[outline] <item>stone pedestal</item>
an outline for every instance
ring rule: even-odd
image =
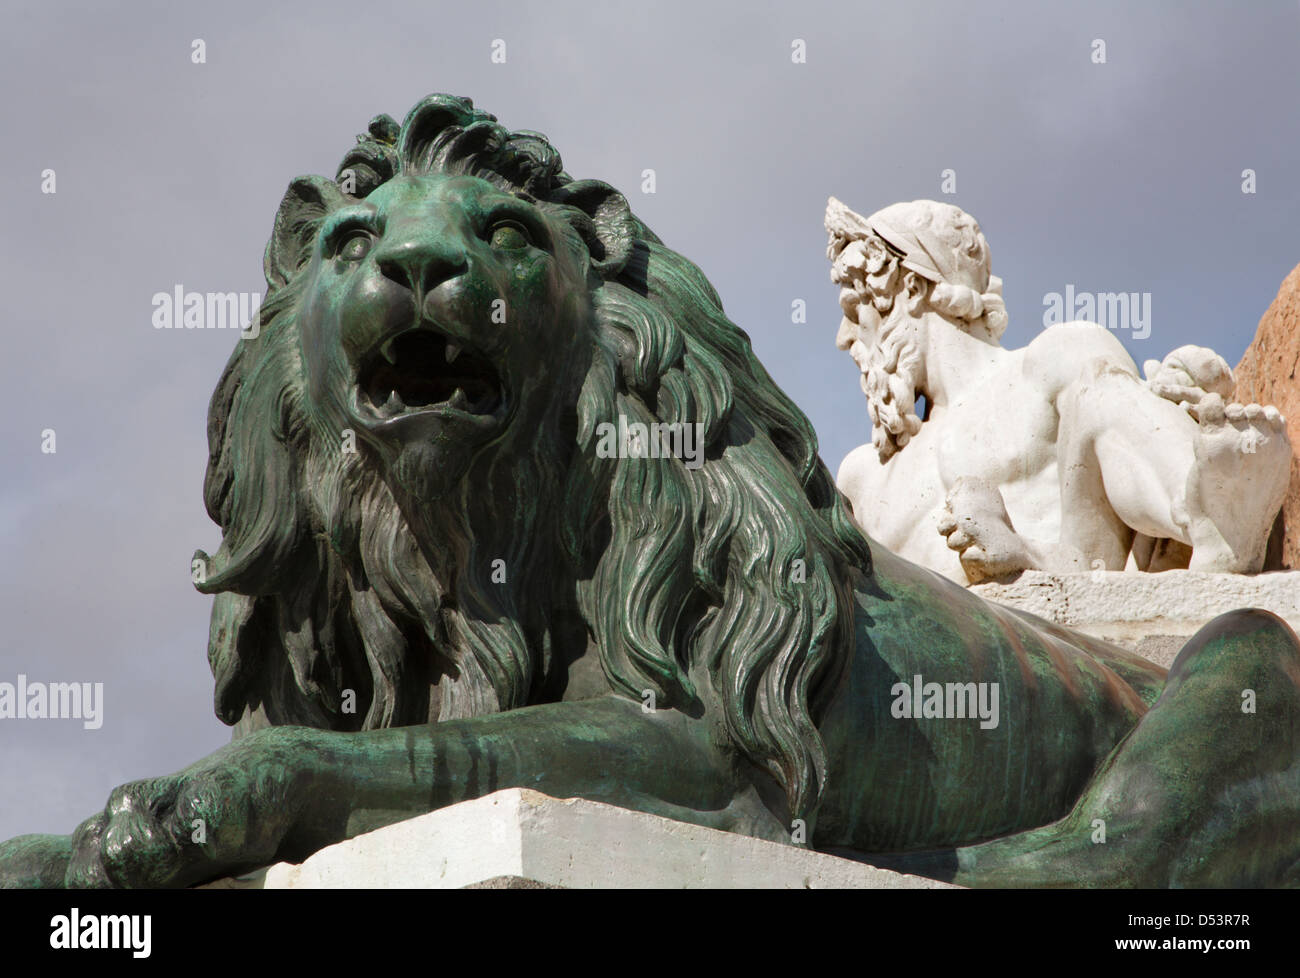
[[[1184,570],[1172,570],[1153,574],[1102,571],[1063,575],[1027,570],[1012,582],[979,584],[970,589],[985,599],[1027,611],[1054,622],[1126,647],[1167,668],[1190,635],[1219,614],[1242,608],[1260,608],[1274,612],[1300,631],[1300,572],[1280,572],[1255,575],[1214,574]]]
[[[323,849],[299,865],[281,863],[242,878],[221,880],[213,888],[878,888],[885,889],[946,888],[946,884],[880,869],[845,859],[579,799],[558,800],[527,789],[509,789],[401,822]]]

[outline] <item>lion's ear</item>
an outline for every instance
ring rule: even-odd
[[[586,242],[592,258],[593,269],[603,278],[612,278],[620,272],[630,258],[637,235],[637,222],[625,197],[612,186],[597,180],[583,180],[569,182],[551,193],[550,200],[575,208],[585,216],[585,220],[574,221],[575,226]]]
[[[269,288],[274,289],[284,286],[309,257],[311,244],[321,219],[347,202],[348,198],[334,182],[319,176],[305,176],[294,179],[287,189],[276,216],[271,237],[267,244],[264,256],[264,273]]]

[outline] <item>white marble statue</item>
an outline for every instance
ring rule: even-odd
[[[1234,383],[1228,364],[1211,350],[1187,345],[1144,365],[1145,380],[1118,339],[1102,326],[1078,321],[1049,327],[1022,349],[1006,349],[998,343],[1007,321],[999,279],[991,275],[988,245],[975,220],[956,206],[927,200],[895,204],[865,218],[831,197],[826,215],[832,273],[844,315],[836,342],[857,363],[873,429],[871,441],[846,456],[837,478],[865,531],[884,546],[955,580],[974,583],[1024,569],[1055,571],[1189,569],[1252,574],[1262,567],[1267,536],[1286,489],[1291,451],[1283,420],[1275,408],[1231,403]]]

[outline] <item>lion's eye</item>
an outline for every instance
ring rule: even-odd
[[[490,240],[491,246],[495,249],[508,251],[522,249],[528,247],[531,242],[525,229],[519,224],[512,222],[503,222],[498,224],[493,228]]]
[[[356,229],[342,236],[338,242],[335,251],[336,257],[346,262],[356,262],[362,260],[370,251],[373,241],[372,235],[367,231],[360,229]]]

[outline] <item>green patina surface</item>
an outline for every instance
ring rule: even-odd
[[[860,534],[821,460],[809,421],[770,380],[699,269],[658,241],[608,184],[570,178],[543,136],[506,130],[466,100],[432,95],[398,123],[381,115],[346,156],[336,179],[298,178],[285,194],[265,256],[269,290],[258,336],[240,342],[211,401],[206,506],[224,533],[218,553],[196,555],[214,604],[209,652],[218,714],[241,733],[231,744],[179,773],[122,786],[73,836],[24,836],[0,845],[0,883],[21,886],[182,886],[289,858],[397,820],[514,785],[597,800],[784,842],[802,818],[816,847],[976,886],[1296,886],[1300,852],[1300,640],[1276,616],[1247,610],[1220,617],[1188,643],[1169,674],[1117,648],[992,604],[873,545]],[[615,457],[599,447],[611,428],[699,432],[699,458],[665,457],[625,443]],[[914,715],[928,683],[953,688],[983,715]]]

